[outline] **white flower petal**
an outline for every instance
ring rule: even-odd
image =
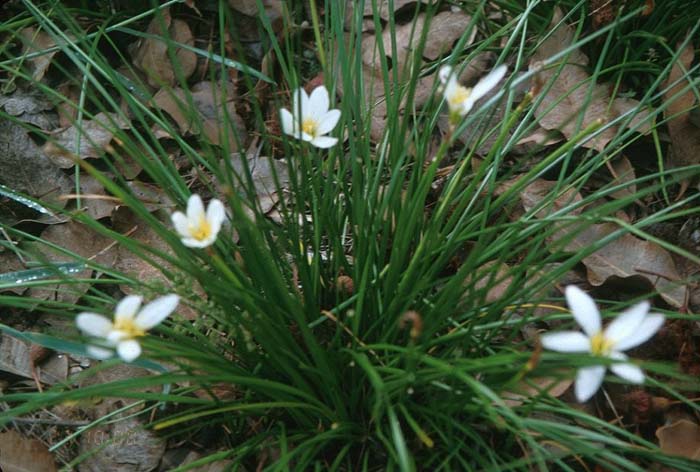
[[[294,117],[290,111],[283,107],[280,111],[280,121],[282,130],[285,134],[293,136],[297,135]]]
[[[135,340],[131,339],[120,342],[117,347],[117,351],[119,355],[124,361],[129,362],[134,360],[139,357],[141,353],[141,349],[140,344]]]
[[[150,329],[159,324],[173,312],[179,303],[179,297],[173,293],[154,300],[145,306],[139,313],[133,322],[137,325],[136,326],[145,331]]]
[[[130,295],[121,299],[118,303],[115,309],[115,314],[114,318],[116,323],[131,320],[135,317],[142,303],[142,296]]]
[[[212,233],[215,238],[218,233],[220,229],[222,224],[226,217],[226,215],[223,203],[217,199],[212,199],[209,203],[207,210],[206,218],[211,227]]]
[[[303,88],[299,88],[292,95],[292,113],[298,123],[304,120],[301,119],[309,115],[309,96]]]
[[[174,227],[178,234],[185,237],[189,236],[189,223],[187,217],[184,213],[178,211],[171,214],[171,219]]]
[[[592,366],[578,369],[575,385],[575,396],[579,402],[584,402],[591,398],[597,391],[600,387],[604,378],[605,370],[605,366]]]
[[[319,121],[328,112],[330,105],[330,99],[328,89],[323,85],[322,85],[315,88],[312,92],[309,98],[309,116]]]
[[[576,286],[571,285],[566,287],[565,292],[567,303],[572,312],[573,316],[586,334],[591,337],[599,333],[601,329],[601,321],[599,311],[594,301],[591,297]]]
[[[84,312],[76,316],[76,323],[79,329],[91,336],[105,338],[112,328],[113,324],[109,319],[99,314]]]
[[[200,196],[197,194],[193,194],[188,198],[187,209],[187,217],[190,222],[198,222],[200,219],[205,217],[204,206]]]
[[[590,352],[590,340],[583,333],[575,331],[563,331],[565,332],[549,333],[541,336],[541,342],[543,346],[548,349],[560,352]]]
[[[311,140],[311,144],[319,148],[329,148],[335,145],[339,140],[336,138],[324,136],[320,136]]]
[[[645,376],[642,370],[637,366],[633,364],[629,363],[612,364],[611,367],[612,372],[627,381],[636,384],[641,384],[644,382]]]
[[[438,75],[440,82],[444,85],[446,85],[451,78],[453,69],[450,65],[446,65],[442,67],[441,67],[438,73]]]
[[[623,312],[605,328],[605,338],[614,343],[615,350],[623,350],[616,345],[625,340],[625,338],[634,334],[644,320],[650,308],[650,304],[645,301],[631,307]]]
[[[130,335],[126,331],[113,329],[107,334],[106,339],[108,344],[116,346],[120,342],[125,339],[130,338]]]
[[[501,81],[507,72],[507,65],[500,65],[494,69],[486,76],[481,79],[474,87],[471,92],[470,98],[472,102],[475,102],[485,95]]]
[[[619,341],[615,345],[615,349],[623,351],[640,345],[650,339],[661,327],[666,318],[660,314],[648,314],[634,332]]]
[[[321,117],[320,118],[319,125],[317,129],[317,134],[322,135],[329,133],[337,124],[341,116],[341,111],[337,109],[330,110]]]
[[[182,238],[181,241],[185,246],[193,248],[204,248],[209,246],[215,241],[211,238],[200,240],[193,238]]]
[[[108,349],[93,345],[87,345],[86,348],[88,355],[93,358],[100,360],[105,360],[110,358],[114,356],[114,351]]]

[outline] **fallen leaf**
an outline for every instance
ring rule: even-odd
[[[29,379],[34,379],[33,373],[32,346],[25,342],[5,334],[0,334],[0,371],[9,373]],[[51,356],[43,362],[38,362],[37,372],[42,383],[52,385],[65,380],[67,375],[67,362],[66,357]]]
[[[101,112],[91,120],[85,120],[81,123],[77,123],[56,135],[54,139],[47,142],[43,147],[44,153],[58,166],[62,168],[69,168],[75,166],[78,159],[95,158],[102,156],[118,129],[129,129],[129,124],[116,113],[107,113]]]
[[[92,260],[107,267],[111,267],[116,259],[116,250],[111,239],[98,233],[86,226],[74,221],[70,221],[66,223],[49,226],[42,231],[41,239],[78,255],[84,258]],[[52,299],[71,304],[76,302],[89,288],[89,283],[78,283],[70,282],[71,279],[88,279],[92,277],[92,268],[66,276],[67,280],[66,284],[58,284],[51,286],[33,287],[29,289],[28,296],[43,300]],[[37,249],[36,259],[40,262],[74,262],[75,259],[46,245],[37,244],[33,246]]]
[[[11,95],[0,95],[0,105],[7,114],[24,123],[28,123],[33,125],[44,131],[52,130],[56,128],[58,122],[56,114],[48,111],[53,109],[55,106],[36,90],[25,90],[17,88]]]
[[[567,207],[575,205],[582,201],[582,197],[575,188],[569,187],[559,188],[557,195],[553,197],[551,193],[559,186],[558,182],[541,179],[537,179],[522,189],[520,196],[521,201],[526,211],[530,211],[535,208],[547,198],[552,204],[538,210],[535,217],[542,219],[552,213],[557,212]],[[581,213],[582,209],[580,206],[569,211],[567,215],[577,215]]]
[[[288,188],[289,178],[286,160],[277,160],[261,156],[247,155],[247,161],[255,191],[258,197],[260,206],[263,214],[267,213],[276,205],[279,200],[278,191],[274,177],[275,175],[282,191]],[[234,179],[235,189],[240,192],[244,192],[247,186],[246,175],[242,158],[244,156],[238,153],[233,153],[230,158],[231,168],[238,177]]]
[[[57,470],[53,456],[48,450],[47,446],[37,439],[27,438],[12,430],[8,430],[0,433],[0,469],[4,472],[53,472]]]
[[[639,102],[629,98],[617,103],[610,97],[610,91],[608,86],[594,82],[586,70],[589,60],[578,48],[571,50],[570,54],[559,61],[565,61],[561,67],[558,63],[544,67],[545,61],[574,44],[574,30],[562,21],[563,15],[557,7],[551,25],[552,33],[531,56],[530,68],[539,72],[533,77],[532,95],[539,95],[535,110],[535,115],[540,125],[548,130],[557,129],[570,139],[584,129],[597,123],[601,123],[603,128],[596,135],[581,142],[581,146],[603,151],[609,142],[616,136],[619,126],[606,124],[623,113],[639,107]],[[632,126],[647,118],[646,112],[639,111],[644,114],[627,125]]]
[[[156,185],[137,181],[129,181],[126,185],[136,197],[138,199],[142,202],[147,210],[151,212],[164,208],[171,209],[176,205],[174,203],[162,188]]]
[[[137,43],[132,54],[135,66],[146,74],[148,83],[153,87],[172,86],[178,82],[178,73],[183,80],[189,78],[196,69],[197,57],[194,52],[177,46],[178,43],[194,47],[194,37],[186,21],[172,18],[168,8],[160,10],[161,15],[153,18],[147,29],[147,33],[159,37],[144,38]],[[177,65],[172,64],[166,39],[172,40]]]
[[[388,21],[390,15],[393,15],[406,6],[409,5],[418,3],[418,0],[377,0],[376,4],[379,15],[383,20]],[[371,0],[364,3],[364,7],[363,16],[373,16],[375,10],[374,6],[375,2]],[[431,0],[421,0],[421,3],[430,4]],[[389,7],[393,4],[393,10]]]
[[[573,377],[564,379],[551,377],[537,377],[520,380],[515,386],[512,391],[504,391],[501,395],[505,404],[511,407],[516,407],[521,405],[529,398],[546,393],[548,395],[554,398],[558,398],[568,390],[574,381]]]
[[[691,121],[691,112],[698,109],[693,88],[689,83],[693,76],[687,75],[687,71],[691,68],[694,57],[693,41],[689,41],[685,48],[681,52],[677,61],[673,66],[663,87],[667,89],[664,95],[665,108],[664,115],[667,121],[668,130],[670,137],[672,152],[669,161],[672,166],[678,167],[700,163],[700,128]]]
[[[167,113],[176,123],[181,133],[198,134],[202,132],[212,144],[221,145],[227,137],[229,150],[234,151],[239,150],[239,143],[245,146],[247,139],[247,134],[244,123],[237,113],[234,101],[235,95],[235,89],[232,83],[227,82],[225,91],[221,91],[219,84],[207,81],[196,83],[190,93],[180,88],[170,89],[162,89],[154,96],[154,104]],[[196,110],[191,110],[188,104],[188,94]]]
[[[614,179],[614,184],[617,185],[625,184],[624,188],[615,191],[615,192],[610,195],[615,198],[623,198],[635,195],[637,190],[637,186],[634,182],[636,175],[635,171],[631,163],[627,157],[623,155],[620,155],[613,159],[605,161],[608,168]]]
[[[14,191],[23,193],[41,199],[45,202],[61,207],[66,203],[60,200],[59,196],[71,192],[73,187],[71,180],[58,168],[53,164],[22,127],[10,121],[6,121],[0,129],[0,184],[5,185]]]
[[[25,60],[31,67],[32,79],[38,82],[43,78],[55,55],[58,51],[58,49],[48,52],[46,51],[57,45],[52,37],[44,31],[37,30],[35,27],[28,27],[20,30],[20,36],[24,42],[23,53],[27,55],[38,54]]]
[[[464,299],[475,299],[483,301],[485,303],[492,303],[502,298],[503,295],[512,284],[512,276],[509,275],[510,271],[510,267],[504,263],[498,263],[493,261],[482,265],[476,274],[467,276],[462,285],[465,289]],[[478,294],[488,287],[488,289],[485,294],[476,295]],[[497,270],[493,268],[498,264]]]
[[[609,278],[614,276],[622,278],[637,276],[645,278],[653,285],[660,295],[669,305],[678,308],[684,305],[686,288],[680,284],[681,279],[673,259],[669,252],[655,243],[638,238],[630,234],[624,234],[582,260],[587,269],[587,276],[590,283],[595,286],[600,286]],[[612,223],[604,223],[590,226],[578,234],[563,249],[568,252],[577,253],[587,248],[618,230],[618,226]]]
[[[117,203],[105,190],[101,183],[95,178],[88,174],[81,174],[79,180],[81,192],[81,204],[91,218],[98,220],[105,217],[110,216]]]
[[[156,469],[166,449],[166,440],[144,425],[148,419],[134,414],[144,407],[140,405],[112,416],[118,420],[89,429],[80,435],[79,454],[90,453],[80,465],[81,472],[101,472],[105,471],[124,472],[149,471]],[[107,384],[151,375],[148,370],[125,364],[120,364],[101,370],[88,378],[80,386]],[[109,397],[87,409],[88,415],[94,420],[113,413],[117,409],[135,402],[134,398]],[[158,392],[157,385],[136,390],[144,392]]]
[[[667,454],[680,456],[692,459],[700,459],[700,426],[696,423],[685,419],[681,419],[671,424],[662,426],[656,430],[656,435],[659,440],[659,444],[662,451]]]
[[[233,469],[233,461],[229,459],[222,459],[207,463],[204,465],[192,468],[186,469],[193,472],[225,472]],[[195,451],[191,451],[185,458],[181,465],[181,466],[188,465],[202,458],[203,455]]]

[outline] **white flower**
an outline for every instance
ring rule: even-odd
[[[179,297],[173,293],[159,298],[149,303],[139,311],[142,303],[142,297],[134,295],[127,296],[118,303],[115,310],[114,322],[99,314],[87,312],[80,313],[76,318],[77,327],[90,336],[103,339],[102,344],[107,347],[100,347],[93,345],[88,345],[87,350],[94,358],[105,359],[110,357],[115,353],[109,348],[114,348],[122,359],[128,362],[135,360],[141,353],[141,348],[137,338],[144,336],[148,330],[159,324],[174,311],[179,301]]]
[[[448,65],[441,67],[439,74],[439,78],[444,87],[444,95],[448,105],[451,123],[456,123],[472,109],[475,103],[497,85],[505,75],[507,71],[507,65],[501,65],[497,67],[484,77],[472,88],[468,88],[463,86],[458,83],[457,75],[453,73],[452,67]]]
[[[178,211],[172,214],[171,217],[174,227],[181,237],[182,242],[185,246],[199,248],[203,248],[212,245],[215,241],[225,218],[225,210],[222,202],[217,199],[212,199],[209,203],[205,214],[204,206],[201,199],[198,194],[194,194],[189,197],[187,208],[187,214]]]
[[[283,107],[280,111],[280,118],[283,132],[287,134],[306,141],[319,148],[329,148],[335,145],[339,139],[326,136],[338,123],[341,113],[339,109],[329,109],[330,103],[328,90],[323,85],[314,89],[310,96],[301,87],[293,95],[292,112]]]
[[[627,356],[621,352],[635,347],[649,340],[660,328],[664,322],[664,315],[648,313],[650,306],[648,302],[643,302],[633,306],[622,313],[603,330],[601,326],[601,317],[594,300],[584,292],[575,286],[567,286],[565,292],[566,299],[574,317],[585,333],[568,331],[543,335],[541,339],[543,346],[548,349],[566,353],[587,352],[593,355],[607,358],[622,362],[611,364],[610,369],[618,376],[632,383],[639,384],[644,382],[644,373],[639,367],[627,361]],[[606,370],[605,366],[591,366],[578,369],[575,385],[575,394],[578,401],[583,402],[589,399],[600,387]]]

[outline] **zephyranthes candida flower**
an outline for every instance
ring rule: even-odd
[[[209,246],[214,243],[223,223],[225,219],[225,211],[222,202],[217,199],[212,199],[209,203],[206,213],[201,199],[198,194],[192,194],[188,201],[187,210],[186,214],[178,211],[172,214],[171,217],[174,227],[181,237],[182,243],[189,247],[201,248]]]
[[[499,83],[505,75],[507,71],[507,66],[501,65],[497,67],[484,77],[472,88],[468,88],[459,84],[458,79],[451,66],[447,65],[441,68],[439,72],[439,78],[444,88],[443,92],[449,108],[450,123],[455,124],[471,110],[476,102],[485,95]]]
[[[113,321],[100,314],[85,312],[79,314],[76,319],[77,326],[88,335],[100,339],[100,346],[94,345],[88,345],[88,352],[97,359],[105,359],[113,356],[115,350],[122,359],[128,362],[135,360],[141,353],[141,348],[138,338],[144,336],[148,330],[159,324],[174,311],[179,301],[179,296],[172,294],[155,299],[141,309],[142,297],[134,295],[127,296],[120,301],[116,307]]]
[[[330,109],[330,100],[328,90],[322,85],[313,90],[310,97],[302,87],[293,92],[292,108],[291,112],[285,108],[280,109],[280,115],[282,130],[287,134],[306,141],[319,148],[328,148],[333,146],[338,142],[337,138],[326,136],[338,123],[341,113],[339,109]]]
[[[643,371],[634,364],[627,362],[628,358],[621,352],[637,346],[651,338],[660,328],[664,322],[664,315],[649,313],[650,306],[648,302],[643,302],[633,306],[622,313],[604,329],[602,329],[600,313],[593,299],[580,289],[574,286],[567,286],[565,292],[567,302],[575,319],[584,331],[567,331],[542,335],[541,341],[545,348],[561,352],[574,353],[589,353],[596,356],[608,358],[617,362],[610,365],[612,372],[631,383],[642,384],[645,377]],[[580,367],[576,375],[575,394],[578,401],[583,402],[592,397],[602,384],[606,368],[605,366]]]

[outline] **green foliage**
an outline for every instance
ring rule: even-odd
[[[96,160],[81,160],[75,168],[77,194],[81,176],[91,175],[169,246],[167,251],[139,241],[82,211],[45,207],[70,217],[160,268],[171,284],[147,283],[66,250],[66,263],[39,275],[53,277],[39,284],[70,282],[69,264],[83,264],[103,274],[75,305],[44,301],[41,308],[73,315],[82,310],[110,312],[118,285],[127,284],[146,294],[177,292],[198,315],[194,321],[175,319],[143,341],[153,376],[79,388],[61,384],[42,393],[7,393],[2,400],[12,408],[0,413],[2,423],[37,409],[93,397],[127,397],[154,407],[151,427],[165,435],[182,436],[208,428],[231,432],[230,447],[197,463],[229,458],[249,468],[267,447],[278,453],[268,470],[576,470],[580,460],[611,470],[648,470],[652,462],[691,472],[696,464],[661,453],[653,443],[553,398],[545,389],[512,407],[502,397],[522,381],[592,362],[549,352],[536,359],[533,340],[522,337],[521,328],[543,327],[533,310],[551,298],[548,289],[591,253],[629,231],[646,239],[649,225],[698,213],[696,192],[631,224],[619,218],[619,212],[675,183],[698,168],[654,169],[635,180],[637,191],[614,199],[603,198],[628,184],[609,183],[585,194],[582,200],[561,201],[567,191],[585,189],[610,160],[641,138],[635,132],[620,129],[602,154],[581,147],[582,140],[615,124],[580,127],[574,138],[560,145],[531,151],[514,162],[510,155],[517,142],[534,130],[533,110],[542,96],[518,106],[514,90],[534,74],[513,75],[499,95],[488,101],[507,108],[504,119],[461,145],[455,136],[488,121],[492,108],[485,106],[469,115],[454,132],[433,146],[442,103],[438,90],[419,113],[409,113],[420,75],[439,66],[437,62],[405,75],[393,70],[382,52],[380,60],[388,117],[382,139],[375,146],[370,140],[372,111],[367,109],[360,39],[361,7],[347,20],[343,2],[325,1],[322,12],[312,7],[312,36],[327,89],[338,92],[342,81],[341,125],[347,141],[325,152],[272,132],[266,122],[290,101],[281,93],[272,107],[256,99],[256,79],[272,82],[272,90],[293,89],[309,80],[297,67],[307,45],[294,30],[282,41],[263,14],[259,20],[282,73],[277,78],[242,59],[224,59],[232,12],[221,1],[213,51],[191,49],[210,61],[208,72],[224,97],[228,92],[221,79],[236,69],[251,112],[247,126],[259,135],[260,156],[285,156],[291,189],[281,191],[281,179],[271,164],[278,192],[279,224],[270,220],[260,207],[253,174],[246,161],[238,173],[226,157],[232,149],[184,136],[165,113],[151,106],[148,86],[124,74],[134,71],[123,45],[146,36],[144,24],[163,10],[156,6],[130,17],[95,14],[89,32],[61,2],[26,2],[27,10],[10,24],[38,26],[55,38],[61,60],[52,65],[63,80],[82,90],[77,102],[61,94],[45,81],[31,84],[54,101],[79,109],[78,123],[106,111],[132,122],[129,129],[114,128],[119,149]],[[650,87],[639,107],[659,103],[661,81],[671,66],[670,58],[643,67],[644,78],[629,77],[641,67],[636,38],[644,36],[644,49],[657,47],[667,32],[669,9],[658,9],[646,19],[630,14],[565,48],[562,55],[584,44],[598,52],[592,82],[612,75]],[[460,64],[489,49],[524,72],[531,51],[548,28],[551,5],[537,2],[500,2],[509,19],[498,22],[483,16],[485,3],[469,2],[475,12],[472,27],[490,33],[468,46],[468,30],[442,63]],[[182,209],[190,192],[224,197],[231,219],[211,251],[183,247],[170,225],[167,211],[151,211],[118,172],[127,156],[143,168],[144,175]],[[552,249],[547,240],[567,229],[569,239],[601,221],[616,224],[619,230],[576,254]],[[544,175],[557,183],[541,203],[512,219],[522,189]],[[22,63],[28,59],[5,45],[0,68],[17,82],[33,82]],[[26,335],[0,324],[5,333],[81,355],[77,336],[71,342],[44,335]],[[182,154],[197,182],[194,190],[170,157],[172,147]],[[197,131],[204,127],[189,94],[180,106]],[[43,240],[17,227],[3,226],[7,233],[23,243]],[[235,399],[219,399],[212,393],[222,384],[236,386]],[[674,392],[687,378],[675,373],[662,388]],[[472,149],[491,134],[494,142],[479,158]],[[583,4],[570,2],[570,17],[586,20]],[[4,274],[0,284],[30,285],[15,274]],[[18,307],[28,306],[17,297],[3,294],[0,303]],[[337,285],[341,274],[352,280],[352,292]],[[170,135],[167,145],[152,132],[155,125]],[[504,281],[506,285],[493,300],[488,294]],[[658,112],[649,117],[656,127],[664,119]],[[692,258],[687,252],[666,243],[668,249]],[[396,44],[379,44],[380,50],[396,50]],[[448,162],[453,170],[437,179]],[[167,42],[174,58],[176,42]],[[161,388],[144,394],[144,386]]]

